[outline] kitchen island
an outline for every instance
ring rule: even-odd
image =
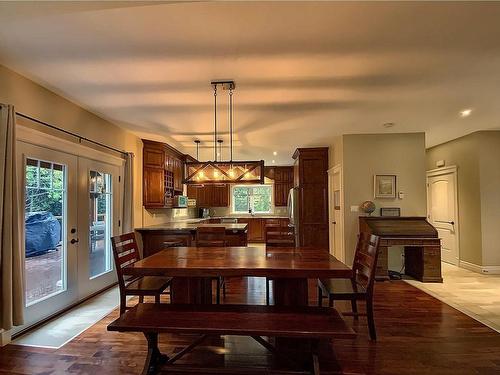
[[[198,227],[204,227],[223,226],[226,230],[226,236],[227,246],[247,246],[247,242],[248,223],[207,223],[203,221],[193,221],[172,222],[134,229],[142,236],[144,254],[144,258],[168,247],[168,243],[175,243],[179,246],[196,246],[196,231]]]

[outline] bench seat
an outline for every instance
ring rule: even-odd
[[[312,338],[352,338],[356,335],[336,310],[329,308],[307,306],[307,307],[258,306],[244,305],[190,305],[150,304],[139,304],[128,311],[108,326],[108,331],[133,332],[143,332],[196,333],[214,335],[231,335]]]

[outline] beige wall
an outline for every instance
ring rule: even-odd
[[[482,237],[482,266],[500,266],[500,161],[500,131],[484,131],[478,133],[478,138],[480,169],[480,177],[481,215]]]
[[[426,216],[426,180],[425,137],[424,133],[411,133],[407,134],[386,134],[344,135],[342,140],[344,195],[345,202],[344,211],[344,227],[346,261],[349,265],[352,261],[359,230],[358,219],[360,212],[351,212],[351,206],[358,206],[366,200],[374,201],[378,209],[371,215],[379,215],[379,207],[401,207],[401,216]],[[374,199],[373,178],[374,174],[397,174],[397,191],[403,191],[405,195],[404,199]]]
[[[482,265],[481,210],[479,144],[479,138],[477,133],[433,147],[427,150],[426,160],[427,170],[431,170],[436,168],[436,162],[440,160],[444,160],[447,166],[457,165],[457,178],[458,184],[457,188],[459,204],[459,233],[460,247],[459,256],[460,260],[479,265]]]
[[[79,134],[87,138],[127,151],[132,152],[136,155],[134,169],[135,178],[134,191],[134,221],[136,226],[140,226],[142,222],[141,206],[142,202],[142,143],[136,136],[86,110],[70,101],[5,67],[0,64],[0,102],[15,105],[16,111],[58,126],[65,129]],[[56,132],[27,120],[19,119],[22,124],[53,135],[61,136],[61,132]],[[69,137],[70,140],[75,141],[74,137]]]

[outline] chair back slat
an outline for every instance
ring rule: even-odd
[[[120,293],[124,293],[125,287],[125,279],[123,274],[122,269],[134,263],[140,259],[140,255],[134,232],[112,237],[111,240],[116,271],[117,271],[118,280],[120,291]]]
[[[215,226],[211,227],[198,227],[196,231],[196,247],[222,247],[226,246],[226,236],[225,234],[226,230],[224,226]]]
[[[284,226],[270,225],[265,227],[265,233],[266,247],[294,247],[295,245],[294,227]]]
[[[378,249],[379,237],[371,234],[362,232],[359,237],[354,259],[353,269],[354,273],[353,279],[355,282],[363,287],[370,293],[372,293],[375,276],[376,267],[378,255]]]

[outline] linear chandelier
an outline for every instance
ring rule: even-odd
[[[214,92],[214,135],[213,139],[214,147],[214,161],[199,162],[199,140],[195,140],[196,146],[196,162],[186,162],[185,165],[184,183],[194,185],[221,184],[234,183],[234,184],[253,183],[264,184],[264,161],[233,161],[233,92],[235,88],[235,81],[211,81]],[[217,90],[219,87],[228,92],[229,147],[230,153],[230,158],[227,162],[222,160],[222,140],[217,137]],[[219,144],[219,153],[217,150],[217,144]]]

